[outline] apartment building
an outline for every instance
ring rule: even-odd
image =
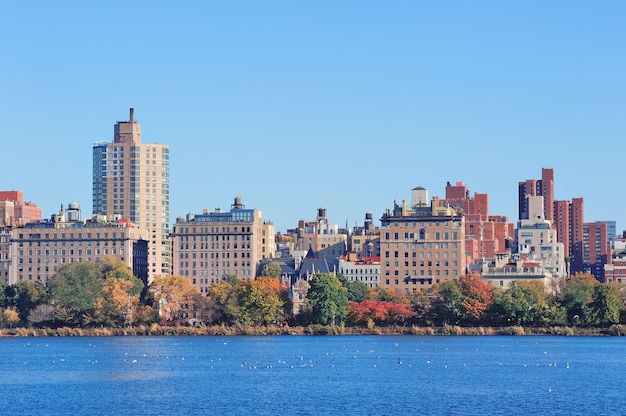
[[[554,194],[555,190],[554,185],[554,172],[552,168],[542,168],[542,175],[541,179],[530,179],[518,183],[518,206],[519,220],[524,219],[528,219],[528,208],[526,205],[526,196],[542,196],[544,203],[544,218],[549,221],[553,221],[554,215]]]
[[[347,237],[348,244],[347,251],[349,255],[355,254],[357,259],[363,259],[367,257],[380,257],[380,229],[373,224],[373,214],[368,211],[365,215],[364,225],[360,226],[355,226]]]
[[[347,246],[347,235],[345,231],[341,232],[338,225],[329,223],[325,208],[322,207],[318,209],[317,217],[314,222],[299,221],[296,238],[295,249],[308,251],[310,248],[320,257],[327,257],[338,258],[346,254]]]
[[[111,255],[121,260],[132,269],[134,275],[147,283],[148,247],[148,231],[137,228],[127,221],[121,220],[108,221],[103,217],[95,216],[89,220],[80,220],[80,207],[75,203],[70,203],[67,210],[62,207],[58,214],[52,216],[50,220],[28,223],[23,226],[8,231],[10,235],[9,239],[2,238],[0,242],[0,252],[4,256],[8,252],[8,273],[2,275],[3,282],[11,284],[24,280],[46,284],[50,278],[65,264],[84,261],[95,262],[105,256]]]
[[[363,283],[369,288],[379,287],[380,283],[380,256],[371,257],[357,258],[356,255],[352,253],[339,259],[339,273],[345,277],[349,281],[357,281]]]
[[[475,193],[471,198],[468,188],[461,181],[453,185],[448,181],[445,190],[445,199],[439,199],[440,206],[450,206],[465,217],[465,247],[467,254],[467,262],[478,261],[485,258],[493,258],[498,252],[510,251],[515,232],[515,225],[509,221],[508,216],[490,215],[488,194]]]
[[[528,195],[526,205],[528,212],[528,218],[519,220],[516,232],[516,252],[521,255],[522,259],[537,263],[543,273],[559,278],[567,277],[567,270],[563,243],[558,242],[556,228],[552,222],[544,218],[544,202],[542,196],[532,196]]]
[[[608,226],[607,222],[601,221],[590,223],[584,223],[583,228],[583,271],[591,274],[600,282],[605,282],[606,278],[604,273],[607,265],[611,264],[612,260],[610,245],[608,235]]]
[[[130,108],[129,121],[120,121],[115,124],[113,142],[97,142],[93,146],[93,213],[103,215],[110,219],[119,216],[126,218],[139,227],[149,230],[149,280],[151,281],[157,276],[171,274],[169,232],[169,146],[165,144],[149,144],[141,142],[141,125],[134,120],[134,109]]]
[[[262,211],[255,209],[247,209],[238,195],[227,213],[219,209],[209,213],[207,209],[201,214],[188,214],[186,218],[178,217],[171,233],[172,245],[173,274],[186,277],[204,294],[210,286],[221,281],[225,275],[235,275],[242,279],[252,279],[256,277],[262,261],[274,255],[276,248],[274,236],[275,232],[273,223],[262,220]]]
[[[404,199],[400,206],[394,201],[394,208],[385,212],[381,219],[380,247],[381,253],[381,286],[409,293],[416,292],[448,279],[457,279],[466,272],[465,253],[465,223],[463,215],[448,206],[440,206],[438,197],[434,197],[428,207],[423,202],[427,191],[423,188],[415,188],[412,192],[412,201],[420,201],[409,207]]]
[[[41,213],[41,209],[35,203],[28,201],[24,201],[23,192],[14,190],[9,191],[0,191],[0,227],[10,227],[22,225],[26,223],[40,220],[42,218]]]

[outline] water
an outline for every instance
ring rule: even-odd
[[[613,415],[626,413],[626,398],[621,390],[626,383],[626,340],[611,337],[505,336],[267,336],[260,337],[235,336],[231,337],[122,337],[0,338],[0,413],[8,415],[284,415],[485,415]]]

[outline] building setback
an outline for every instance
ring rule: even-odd
[[[463,215],[450,207],[440,206],[438,198],[434,197],[428,207],[423,202],[409,208],[404,200],[401,206],[394,202],[394,208],[385,212],[381,219],[380,247],[381,253],[381,287],[398,289],[406,293],[415,292],[445,280],[457,279],[466,272],[465,255],[465,225]],[[412,193],[424,193],[423,188],[415,188]],[[412,201],[424,200],[417,195],[412,195]]]
[[[242,279],[254,279],[263,260],[273,256],[275,251],[274,226],[271,222],[263,222],[261,211],[254,209],[246,209],[240,197],[236,197],[229,212],[223,212],[219,209],[211,213],[205,210],[202,214],[189,214],[186,218],[178,217],[171,234],[172,244],[173,274],[186,277],[203,293],[207,292],[209,287],[220,282],[226,275],[235,275]]]
[[[169,146],[165,144],[147,144],[141,142],[141,125],[134,120],[134,111],[131,107],[129,121],[117,122],[114,127],[114,135],[113,142],[98,142],[93,145],[93,213],[105,216],[109,219],[119,216],[126,218],[139,227],[149,230],[149,282],[158,276],[171,274],[170,260],[169,231]]]

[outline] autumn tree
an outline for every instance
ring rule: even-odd
[[[20,320],[19,315],[17,311],[13,309],[7,308],[2,311],[2,319],[5,324],[9,326],[9,328],[13,328]]]
[[[190,280],[182,276],[160,276],[155,278],[149,287],[149,295],[152,301],[152,305],[156,310],[161,318],[169,322],[178,321],[192,316],[197,299],[200,293],[192,284]]]
[[[493,290],[491,285],[483,280],[481,276],[476,272],[471,272],[459,279],[460,288],[465,298],[461,302],[461,307],[463,308],[465,317],[469,323],[479,323],[483,316],[493,303]]]
[[[207,314],[206,319],[208,323],[215,323],[231,325],[237,322],[240,308],[238,301],[238,295],[236,290],[238,279],[233,282],[225,280],[211,286],[208,291],[206,299],[207,308]]]
[[[266,276],[251,280],[246,280],[239,283],[237,290],[240,309],[239,310],[239,318],[243,323],[262,324],[266,325],[270,323],[284,321],[286,317],[286,306],[289,302],[287,292],[281,285],[278,279]]]
[[[358,325],[366,325],[371,326],[369,322],[381,325],[405,324],[413,315],[413,312],[411,308],[405,305],[386,301],[377,301],[366,299],[361,302],[347,301],[348,315],[351,321]]]

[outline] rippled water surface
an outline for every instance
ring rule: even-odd
[[[470,336],[234,336],[230,337],[122,337],[0,338],[0,410],[7,415],[301,415],[484,415],[609,415],[626,414],[626,340],[617,337],[495,336],[476,337]]]

